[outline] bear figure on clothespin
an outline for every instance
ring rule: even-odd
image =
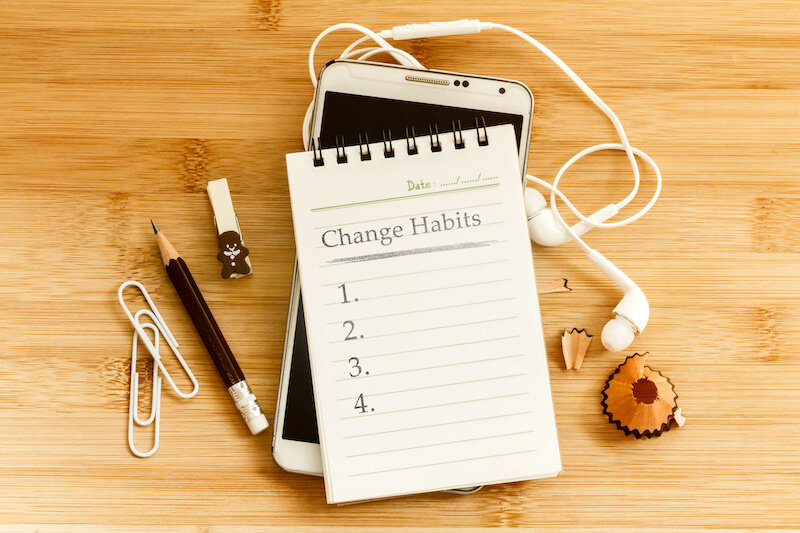
[[[222,273],[222,278],[227,279],[236,274],[243,276],[250,274],[251,270],[249,262],[249,250],[243,244],[240,235],[235,231],[227,231],[218,236],[220,251],[216,258],[223,264]]]
[[[222,273],[222,279],[240,278],[252,274],[252,268],[249,256],[249,251],[244,244],[238,219],[234,211],[227,180],[223,178],[208,182],[207,189],[214,214],[214,219],[218,235],[219,251],[216,258],[223,264]]]

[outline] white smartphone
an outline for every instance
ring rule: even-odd
[[[318,139],[322,149],[336,147],[337,137],[344,137],[346,145],[359,144],[359,136],[366,136],[370,142],[382,140],[386,133],[403,146],[407,134],[426,135],[430,127],[437,127],[440,133],[452,131],[453,125],[459,123],[464,131],[475,126],[476,119],[489,126],[512,123],[516,132],[521,178],[525,175],[530,137],[534,97],[524,84],[511,80],[364,62],[337,60],[327,64],[320,73],[310,132],[313,139]],[[314,475],[323,475],[301,293],[296,263],[288,318],[272,445],[274,460],[287,471]]]

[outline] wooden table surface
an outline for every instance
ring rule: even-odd
[[[0,483],[0,531],[278,531],[293,527],[524,526],[552,531],[800,527],[800,186],[800,6],[795,2],[517,2],[491,7],[478,0],[357,4],[331,0],[125,1],[7,1],[0,8],[0,241]],[[542,296],[541,305],[564,468],[556,479],[488,487],[473,496],[433,494],[342,507],[326,506],[322,479],[284,472],[270,457],[272,431],[250,437],[162,269],[149,222],[152,217],[183,253],[271,421],[274,417],[294,253],[284,154],[301,149],[300,123],[312,93],[305,61],[313,37],[331,23],[353,20],[379,30],[397,24],[461,17],[509,23],[533,34],[570,64],[617,112],[634,144],[659,162],[665,179],[661,201],[641,222],[615,231],[595,231],[587,239],[639,283],[651,301],[652,317],[645,333],[621,355],[604,351],[597,337],[580,371],[564,371],[558,342],[564,327],[584,327],[597,336],[621,294],[585,260],[577,246],[533,250],[540,285],[565,276],[574,292]],[[428,67],[522,79],[537,98],[529,171],[548,180],[571,154],[593,143],[617,141],[609,123],[550,62],[512,35],[492,33],[402,44]],[[160,450],[151,459],[135,459],[125,445],[131,330],[117,303],[116,287],[132,277],[149,287],[200,381],[200,394],[188,401],[164,390]],[[650,365],[673,379],[688,423],[651,441],[625,437],[601,415],[600,394],[607,376],[631,353],[649,351]],[[206,182],[223,176],[229,180],[256,274],[246,280],[221,281]],[[610,153],[580,163],[563,186],[588,211],[624,197],[632,183],[624,157]],[[322,44],[318,65],[331,58],[356,36],[343,33]],[[652,173],[646,172],[643,196],[652,191]]]

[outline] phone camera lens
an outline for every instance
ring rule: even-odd
[[[466,79],[463,83],[463,87],[469,87],[469,81],[466,81]]]
[[[505,94],[506,91],[505,88],[501,87],[500,89],[499,87],[499,93],[501,94]]]
[[[458,80],[456,80],[452,83],[456,86],[458,86],[462,83]]]

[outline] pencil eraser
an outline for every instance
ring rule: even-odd
[[[268,428],[269,426],[266,416],[262,412],[262,414],[256,417],[250,419],[246,421],[248,427],[253,435],[258,434]]]

